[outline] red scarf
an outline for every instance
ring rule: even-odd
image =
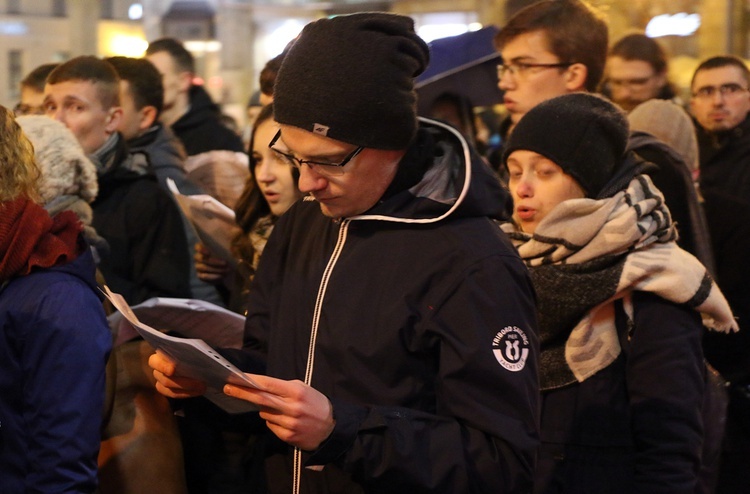
[[[78,237],[83,228],[74,212],[64,211],[51,218],[44,208],[30,200],[23,198],[19,198],[14,200],[0,203],[0,283],[16,276],[28,275],[34,267],[46,268],[69,262],[76,258],[80,252]]]

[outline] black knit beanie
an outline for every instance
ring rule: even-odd
[[[424,41],[415,34],[413,19],[395,14],[373,12],[344,15],[312,22],[306,26],[286,54],[274,85],[274,117],[279,123],[290,125],[344,142],[370,148],[393,150],[405,149],[417,131],[416,98],[412,80],[425,69],[429,60],[429,50]]]
[[[585,191],[587,197],[596,198],[606,184],[615,174],[623,161],[629,134],[629,127],[626,114],[604,98],[589,93],[572,93],[542,102],[523,116],[511,133],[503,154],[503,163],[507,164],[508,157],[515,150],[529,150],[542,155],[554,162],[575,179]]]

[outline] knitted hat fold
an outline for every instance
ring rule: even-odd
[[[426,68],[429,58],[429,50],[425,42],[415,34],[413,19],[395,14],[372,12],[346,15],[314,21],[306,26],[286,54],[274,85],[274,116],[279,123],[293,126],[340,141],[369,148],[393,150],[405,149],[417,131],[416,96],[413,79]]]
[[[624,112],[602,97],[586,93],[572,93],[546,100],[535,107],[522,117],[510,135],[503,157],[504,164],[514,150],[529,150],[544,156],[554,162],[579,183],[588,197],[595,198],[622,165],[629,134],[628,121]]]

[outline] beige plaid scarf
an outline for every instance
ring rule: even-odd
[[[691,307],[700,312],[707,327],[720,331],[737,331],[738,327],[725,298],[704,267],[697,259],[676,245],[676,231],[661,195],[646,175],[639,175],[633,179],[626,189],[606,199],[572,199],[559,204],[537,227],[534,236],[518,232],[513,225],[505,223],[502,227],[510,236],[530,271],[538,296],[542,350],[542,389],[549,389],[577,381],[581,382],[612,363],[621,352],[614,317],[613,301],[622,298],[628,300],[631,291],[652,292],[667,300]]]

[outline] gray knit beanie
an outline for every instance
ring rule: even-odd
[[[77,196],[89,203],[94,200],[98,192],[97,176],[95,167],[86,155],[73,134],[64,124],[45,116],[29,115],[31,116],[19,116],[16,120],[33,145],[36,161],[41,171],[40,193],[45,204],[64,195],[72,195]]]
[[[587,93],[571,93],[544,101],[525,114],[512,131],[503,154],[503,163],[507,164],[508,156],[515,150],[529,150],[542,155],[554,162],[579,183],[588,197],[596,197],[622,164],[629,135],[628,121],[624,112],[602,97]]]
[[[669,100],[651,99],[637,106],[628,115],[631,130],[645,132],[656,137],[670,146],[684,159],[691,172],[695,172],[698,168],[699,160],[699,153],[695,129],[691,118],[681,106]]]
[[[416,96],[412,80],[425,69],[429,60],[429,50],[425,42],[415,34],[413,19],[395,14],[373,12],[337,16],[333,18],[314,21],[306,26],[286,54],[274,85],[274,114],[276,121],[348,143],[371,148],[393,150],[405,149],[417,131]]]

